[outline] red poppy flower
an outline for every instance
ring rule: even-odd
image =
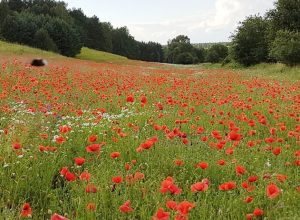
[[[287,180],[287,176],[282,174],[277,174],[276,177],[278,181],[283,183],[284,182]]]
[[[251,203],[253,201],[253,197],[251,196],[247,196],[244,201],[246,203]]]
[[[175,185],[172,177],[167,177],[163,182],[162,180],[160,191],[161,193],[165,193],[170,192],[172,194],[177,195],[181,193],[182,191],[183,190],[179,188],[179,187]]]
[[[256,182],[258,178],[257,176],[250,176],[248,179],[249,182]]]
[[[85,159],[81,157],[78,157],[74,159],[75,163],[77,166],[81,166],[85,163]]]
[[[97,139],[97,135],[91,135],[88,137],[88,141],[91,142],[95,142]]]
[[[112,152],[110,155],[111,158],[114,159],[118,158],[120,155],[120,153],[118,152]]]
[[[263,210],[262,210],[258,208],[256,208],[253,212],[254,216],[259,217],[263,215],[264,214]]]
[[[181,160],[177,159],[176,161],[175,159],[175,165],[177,166],[181,166],[185,163]]]
[[[278,155],[281,153],[281,149],[282,148],[278,147],[273,150],[273,154],[277,156]]]
[[[22,208],[21,213],[21,217],[26,217],[24,218],[31,217],[31,215],[32,211],[29,203],[25,203]]]
[[[157,103],[157,106],[159,110],[163,110],[163,105],[161,103]]]
[[[119,210],[124,213],[128,213],[134,211],[132,207],[131,209],[130,202],[131,204],[130,200],[127,200],[124,204],[119,207]]]
[[[147,102],[147,97],[145,96],[141,96],[141,103],[145,105]]]
[[[135,181],[142,180],[146,177],[145,176],[144,173],[138,172],[137,171],[134,175],[134,177],[133,177]]]
[[[97,187],[93,184],[88,184],[86,187],[85,191],[87,192],[85,193],[96,193],[97,191]]]
[[[274,184],[269,184],[267,187],[266,192],[267,196],[271,199],[273,199],[277,197],[280,193],[280,189]]]
[[[67,171],[65,175],[65,178],[66,180],[71,182],[76,180],[76,175],[75,174],[68,171]]]
[[[94,203],[88,203],[86,207],[87,210],[90,211],[95,211],[96,209],[96,204]]]
[[[68,167],[64,167],[60,170],[60,174],[63,176],[65,176],[68,170]]]
[[[169,220],[170,218],[170,214],[169,212],[165,212],[163,208],[159,208],[157,212],[152,218],[152,220]]]
[[[112,182],[116,184],[118,184],[122,183],[123,179],[123,177],[121,176],[116,176],[112,178]]]
[[[72,130],[71,127],[64,125],[59,128],[59,129],[61,133],[67,133],[71,131]]]
[[[218,165],[222,166],[226,164],[225,160],[220,159],[222,160],[218,160]]]
[[[195,204],[187,201],[184,201],[180,203],[177,206],[177,211],[182,215],[187,215],[191,209],[195,207]]]
[[[166,205],[169,209],[173,210],[177,210],[177,203],[176,202],[172,200],[168,200],[166,203]]]
[[[203,170],[207,168],[208,167],[208,163],[206,162],[201,162],[197,164],[196,167],[199,168],[203,169]]]
[[[14,143],[13,142],[12,146],[14,150],[18,150],[22,148],[21,144],[18,142]]]
[[[239,175],[243,175],[246,171],[246,169],[242,166],[237,166],[236,169],[236,174]]]
[[[61,136],[57,136],[59,137],[56,137],[55,141],[57,142],[55,143],[62,144],[67,140],[63,137]]]
[[[97,153],[101,150],[99,149],[105,144],[103,143],[99,144],[92,144],[86,147],[86,151],[88,152],[92,152]]]
[[[128,97],[127,95],[126,102],[128,102],[133,103],[134,101],[134,96],[133,95],[129,95]]]
[[[233,141],[240,141],[242,136],[240,135],[242,134],[239,134],[235,131],[231,131],[228,135],[229,139]]]
[[[236,188],[236,183],[232,181],[228,181],[230,182],[226,182],[220,185],[219,186],[219,190],[225,191],[230,190],[232,190]]]
[[[54,213],[51,217],[51,220],[69,220],[69,219],[65,217],[55,213],[55,215]]]
[[[91,176],[91,174],[89,172],[85,171],[81,173],[79,177],[80,180],[84,180],[89,181]]]
[[[208,184],[206,183],[200,182],[198,182],[192,185],[191,186],[191,191],[194,192],[207,191],[208,189]]]

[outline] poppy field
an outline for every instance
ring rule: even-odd
[[[175,220],[198,219],[300,219],[300,138],[300,81],[269,77],[262,74],[258,77],[220,69],[211,70],[207,69],[140,62],[108,63],[98,63],[76,60],[61,60],[44,68],[32,67],[16,59],[1,60],[0,81],[0,219],[131,219]]]

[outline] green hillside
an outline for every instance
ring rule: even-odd
[[[127,60],[127,58],[122,56],[117,55],[101,51],[98,51],[84,47],[81,49],[81,53],[76,56],[76,58],[84,60],[91,60],[97,62],[110,62],[119,61],[123,61]]]
[[[51,58],[60,57],[64,57],[60,55],[52,52],[46,51],[40,49],[34,48],[28,46],[17,44],[0,41],[0,53],[3,55],[33,55],[43,57]]]
[[[7,55],[22,56],[22,55],[38,57],[46,58],[50,59],[51,58],[68,58],[63,56],[62,55],[51,52],[23,45],[5,42],[6,41],[0,41],[0,53],[3,57],[3,55]],[[87,48],[83,47],[81,50],[81,53],[76,56],[77,59],[85,60],[89,60],[97,62],[113,62],[124,61],[129,60],[125,57],[105,52],[94,50]]]

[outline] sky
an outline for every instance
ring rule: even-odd
[[[65,0],[69,8],[81,8],[88,17],[95,15],[103,22],[109,22],[115,27],[127,26],[131,35],[137,40],[146,42],[151,41],[158,42],[162,44],[167,44],[167,41],[181,34],[186,35],[190,38],[192,43],[221,42],[230,41],[230,37],[237,28],[239,21],[243,21],[248,16],[256,14],[264,15],[267,10],[274,8],[274,4],[275,0],[150,0]]]

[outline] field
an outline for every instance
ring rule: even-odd
[[[300,181],[299,177],[300,167],[300,92],[299,69],[289,69],[285,75],[280,75],[282,66],[271,67],[280,70],[273,74],[263,68],[248,70],[235,70],[197,66],[178,66],[121,60],[122,62],[97,62],[66,58],[52,54],[41,54],[51,61],[46,68],[33,68],[26,63],[31,57],[27,51],[23,53],[1,53],[0,96],[0,198],[0,219],[20,219],[29,217],[36,219],[83,219],[215,219],[300,219]]]

